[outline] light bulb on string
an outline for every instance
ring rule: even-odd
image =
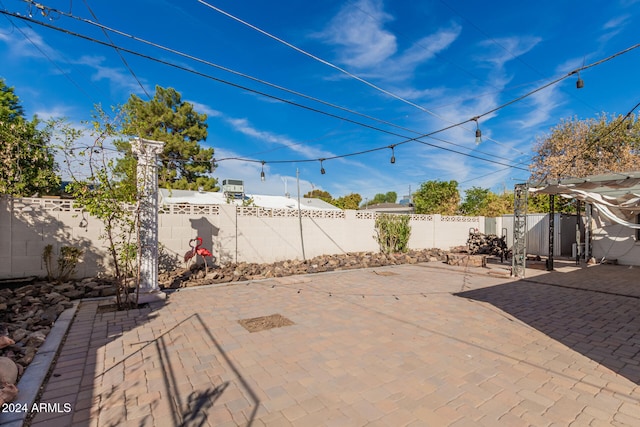
[[[395,145],[392,145],[388,147],[390,147],[392,151],[392,155],[390,159],[390,163],[393,164],[395,164],[396,161],[394,149]]]
[[[576,88],[579,89],[583,88],[584,86],[584,81],[581,79],[579,70],[577,73],[578,78],[576,82]],[[586,60],[586,56],[584,59],[583,57],[583,69]]]
[[[261,164],[262,164],[262,168],[260,176],[261,181],[264,182],[265,180],[265,174],[264,169],[265,161],[262,161]]]
[[[478,118],[477,117],[473,119],[472,120],[476,122],[475,140],[475,144],[478,145],[482,142],[482,133],[480,129],[479,130]]]
[[[323,176],[326,172],[323,166],[323,161],[326,159],[320,159],[320,164],[321,168],[320,171],[322,175],[323,173]]]

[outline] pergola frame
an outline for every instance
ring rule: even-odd
[[[527,196],[529,192],[549,195],[550,214],[549,223],[549,257],[547,261],[547,270],[551,271],[554,267],[554,232],[555,196],[559,196],[576,199],[577,220],[576,225],[576,265],[581,260],[580,245],[581,239],[584,235],[586,259],[590,256],[591,222],[592,207],[595,205],[599,210],[606,210],[610,219],[612,214],[619,218],[622,225],[630,226],[628,220],[637,216],[640,212],[640,171],[632,171],[588,176],[583,178],[572,178],[556,180],[550,180],[535,184],[531,183],[517,184],[514,190],[514,222],[513,273],[516,277],[524,278],[526,266],[526,220]],[[585,208],[585,213],[587,217],[587,228],[581,231],[580,222],[581,207],[584,202]]]

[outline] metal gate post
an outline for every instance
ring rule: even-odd
[[[526,260],[526,241],[527,227],[526,223],[528,186],[527,184],[516,184],[514,190],[514,226],[512,268],[512,274],[519,278],[525,278]]]

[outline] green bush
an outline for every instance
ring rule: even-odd
[[[83,253],[83,250],[79,248],[71,246],[62,246],[57,261],[57,272],[55,279],[61,283],[66,281],[75,273],[75,269]],[[50,244],[45,246],[42,257],[47,271],[47,279],[51,281],[54,277],[52,257],[53,251],[53,246]]]
[[[386,253],[406,252],[408,249],[408,244],[411,232],[411,228],[409,224],[410,216],[408,215],[384,214],[380,214],[376,217],[375,224],[376,237],[374,236],[379,245],[381,252]]]

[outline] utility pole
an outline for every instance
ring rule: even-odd
[[[298,213],[300,232],[301,243],[302,251],[303,261],[306,261],[304,242],[303,235],[303,231],[301,214],[300,193],[299,171],[298,167],[296,170],[297,190]]]

